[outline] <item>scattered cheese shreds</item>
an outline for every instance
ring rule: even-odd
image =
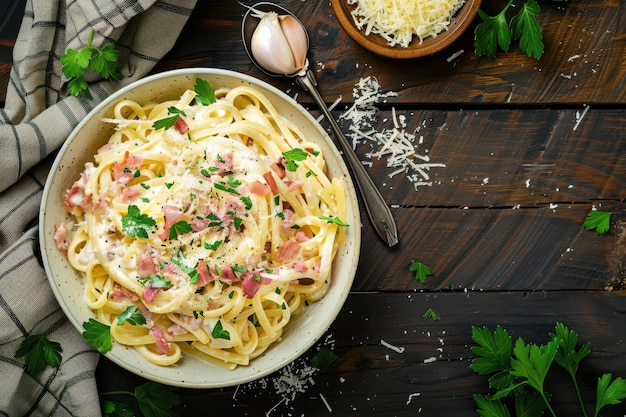
[[[465,0],[426,0],[406,2],[400,2],[393,0],[348,0],[348,4],[357,5],[351,13],[355,24],[359,29],[363,29],[367,35],[376,34],[385,39],[390,46],[408,47],[415,36],[421,43],[425,38],[432,37],[446,30],[455,14],[463,4]]]
[[[416,134],[405,131],[406,124],[405,115],[397,115],[395,107],[392,107],[392,116],[393,128],[377,131],[372,128],[378,110],[376,106],[381,99],[398,95],[394,92],[383,92],[381,87],[376,78],[371,77],[361,78],[353,88],[354,104],[339,117],[350,122],[348,137],[352,138],[352,146],[354,150],[362,139],[377,147],[377,148],[365,156],[378,159],[386,158],[386,167],[394,169],[387,175],[391,178],[404,172],[406,178],[413,184],[416,190],[420,186],[432,186],[429,172],[431,168],[445,167],[445,164],[437,163],[431,163],[429,155],[421,155],[416,152],[416,147],[423,144],[424,136],[419,136],[416,146]],[[363,164],[371,166],[371,162],[363,162]],[[421,124],[425,126],[425,121]]]
[[[381,342],[381,345],[394,351],[401,354],[402,353],[404,352],[405,348],[403,347],[399,347],[391,344],[382,339],[381,338],[380,344]]]

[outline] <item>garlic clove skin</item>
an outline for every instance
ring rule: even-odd
[[[306,57],[308,50],[308,38],[306,33],[300,22],[292,16],[286,15],[280,17],[280,24],[290,47],[296,66],[298,70],[304,68],[306,61]]]
[[[292,75],[303,69],[306,64],[306,54],[308,47],[308,40],[305,30],[297,20],[291,16],[280,16],[275,12],[268,12],[263,14],[260,21],[251,38],[251,53],[259,65],[268,71],[283,75]]]

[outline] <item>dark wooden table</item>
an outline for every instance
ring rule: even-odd
[[[396,217],[401,243],[390,250],[378,239],[363,210],[362,255],[353,290],[338,318],[318,344],[287,369],[256,382],[230,388],[207,390],[181,389],[180,415],[314,416],[321,415],[380,415],[477,416],[472,394],[488,392],[487,379],[470,370],[472,326],[505,327],[513,337],[541,344],[559,321],[577,332],[582,343],[590,343],[593,351],[580,368],[581,389],[591,409],[595,401],[595,380],[606,371],[626,378],[626,303],[625,290],[626,170],[626,0],[572,0],[567,3],[540,1],[539,22],[542,28],[546,54],[539,60],[527,57],[515,47],[491,60],[473,53],[473,27],[445,51],[426,58],[396,61],[376,56],[354,43],[339,26],[328,1],[277,1],[298,15],[311,33],[310,61],[326,103],[342,102],[333,110],[337,117],[352,103],[353,86],[362,78],[375,75],[383,90],[398,93],[380,104],[375,129],[393,128],[393,114],[406,117],[406,131],[424,137],[417,153],[428,151],[431,161],[446,164],[431,171],[433,186],[416,186],[401,175],[391,176],[384,157],[367,168]],[[240,39],[240,22],[245,10],[234,0],[200,1],[174,50],[156,67],[155,72],[184,67],[216,67],[248,73],[287,91],[316,116],[320,113],[309,96],[288,79],[272,79],[251,65]],[[574,392],[563,371],[550,372],[546,389],[552,394],[557,416],[581,415]],[[144,381],[102,358],[97,375],[102,390],[131,389]],[[8,21],[2,29],[0,43],[0,102],[4,99],[11,61],[10,52],[18,24]],[[610,231],[602,236],[581,225],[593,206],[612,213]],[[310,357],[322,346],[339,356],[330,369],[308,374]],[[408,268],[414,260],[431,266],[433,274],[422,284]],[[279,392],[276,385],[288,375],[295,379],[286,395]],[[624,416],[626,404],[605,408],[604,416]],[[355,151],[365,160],[372,144],[360,143]],[[425,320],[422,315],[430,308],[442,318],[438,321]],[[497,10],[503,1],[484,4],[486,11]],[[405,348],[401,354],[385,345]]]

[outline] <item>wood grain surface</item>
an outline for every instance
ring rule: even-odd
[[[578,332],[581,343],[590,343],[593,350],[580,369],[581,388],[592,412],[596,379],[606,371],[626,378],[626,242],[626,39],[626,2],[622,0],[571,0],[567,2],[539,1],[545,53],[540,60],[529,58],[515,46],[491,59],[473,53],[473,26],[447,49],[428,57],[398,61],[373,54],[354,42],[341,28],[328,1],[276,1],[296,14],[308,28],[311,39],[309,60],[326,103],[338,103],[333,111],[345,133],[351,133],[351,122],[342,116],[354,101],[353,88],[362,77],[375,76],[384,91],[398,93],[380,104],[372,129],[381,132],[401,119],[403,131],[414,136],[415,152],[443,166],[428,170],[430,186],[417,186],[407,175],[387,166],[387,157],[372,157],[382,146],[369,138],[355,141],[355,149],[395,215],[401,243],[391,250],[379,240],[362,209],[362,255],[351,295],[332,327],[309,352],[286,369],[255,382],[225,389],[180,391],[183,404],[176,409],[182,415],[283,416],[410,416],[476,416],[473,394],[488,392],[487,379],[470,370],[472,326],[505,327],[515,337],[542,344],[559,321]],[[200,1],[174,49],[156,66],[154,73],[182,67],[216,67],[242,72],[267,81],[291,95],[317,118],[321,112],[291,78],[269,78],[249,61],[241,41],[241,19],[246,9],[234,0]],[[581,415],[571,385],[562,371],[550,372],[546,389],[552,396],[558,416]],[[102,358],[97,377],[102,391],[129,389],[146,381]],[[0,102],[5,99],[19,10],[0,29]],[[581,225],[593,207],[612,213],[610,231],[602,236]],[[309,360],[323,346],[339,356],[328,371],[311,370]],[[416,260],[431,267],[434,274],[421,283],[408,268]],[[482,10],[495,14],[507,1],[483,1]],[[607,407],[602,416],[626,416],[626,405]],[[440,317],[439,321],[425,320],[422,315],[431,307]],[[288,376],[293,383],[287,391],[280,388]],[[404,348],[401,354],[388,346]]]

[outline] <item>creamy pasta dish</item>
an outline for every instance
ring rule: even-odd
[[[178,100],[146,104],[125,100],[116,103],[112,117],[102,121],[116,125],[109,141],[100,148],[65,196],[64,209],[72,215],[72,223],[54,225],[57,248],[66,251],[71,265],[85,276],[84,299],[98,322],[108,326],[113,342],[136,349],[147,361],[165,366],[177,363],[187,353],[230,368],[247,364],[279,340],[287,323],[310,303],[322,298],[330,284],[332,259],[347,237],[345,181],[327,176],[324,155],[317,142],[303,136],[289,120],[281,116],[263,94],[251,86],[212,90],[206,81],[197,78],[195,88],[185,91]]]

